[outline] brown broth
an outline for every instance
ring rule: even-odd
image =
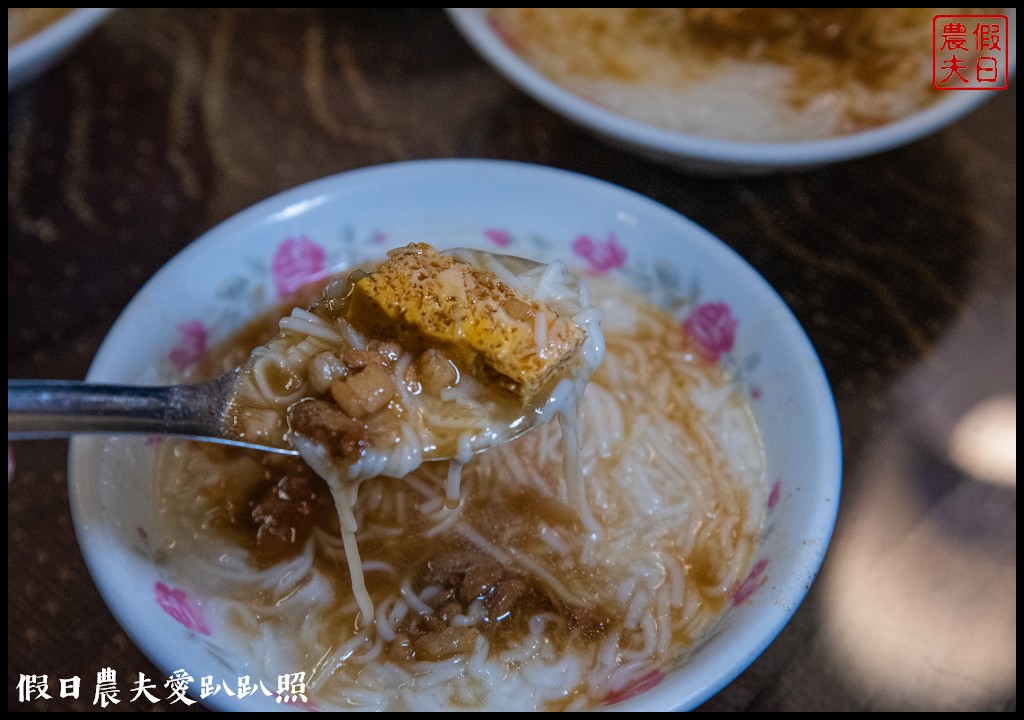
[[[762,90],[796,111],[803,111],[820,99],[843,104],[842,134],[882,125],[938,99],[942,94],[931,86],[932,17],[952,10],[922,8],[900,9],[874,8],[493,8],[489,17],[501,36],[530,63],[556,81],[602,105],[600,94],[589,96],[588,84],[575,82],[608,80],[627,85],[653,85],[682,93],[692,84],[714,80],[724,62],[765,63],[792,71],[792,82]],[[617,105],[613,109],[631,116],[630,107]],[[638,108],[634,115],[642,120],[648,115]],[[629,95],[642,104],[640,95]]]
[[[529,632],[530,618],[546,612],[560,619],[547,626],[545,640],[561,652],[586,652],[611,634],[623,632],[624,610],[609,599],[609,578],[602,563],[574,565],[557,578],[572,589],[579,602],[567,602],[543,579],[521,563],[501,565],[457,532],[446,531],[428,537],[432,522],[417,507],[412,488],[401,480],[374,477],[362,486],[359,497],[360,527],[390,531],[361,534],[358,547],[364,565],[388,563],[395,573],[367,571],[366,586],[375,603],[395,594],[398,579],[410,578],[415,592],[434,585],[440,589],[428,603],[431,613],[409,613],[383,651],[388,660],[413,670],[416,665],[469,654],[477,635],[487,638],[493,653],[518,645]],[[232,448],[192,443],[184,451],[216,468],[226,468],[200,492],[215,510],[193,532],[245,550],[253,570],[264,570],[286,562],[308,549],[312,532],[323,532],[340,545],[338,518],[327,485],[300,460]],[[585,533],[577,512],[554,494],[542,494],[500,478],[503,465],[488,452],[466,465],[459,521],[505,552],[512,548],[544,565],[555,553],[541,538],[546,529],[571,539]],[[666,314],[646,306],[643,312],[656,320],[654,325],[625,334],[605,333],[609,353],[649,367],[671,357],[690,357],[694,367],[715,382],[724,382],[720,369],[702,360],[695,346]],[[725,607],[728,595],[721,586],[721,550],[715,541],[700,543],[688,554],[670,538],[662,549],[685,569],[688,591],[699,595],[701,607],[716,615]],[[337,610],[353,602],[347,567],[329,554],[314,550],[313,567],[331,583],[331,610],[323,614],[319,636],[345,638],[352,633],[353,616]],[[204,369],[214,374],[274,333],[278,312],[260,317],[216,349]],[[688,406],[672,406],[667,412],[684,436],[701,439],[700,413]],[[475,600],[483,607],[484,619],[465,632],[449,623],[453,614],[464,614]],[[686,648],[698,638],[678,621],[682,608],[673,608],[672,646]],[[562,466],[557,458],[537,466],[544,487],[558,488]],[[712,507],[708,515],[738,511],[737,528],[745,527],[748,510],[744,491],[735,491],[738,508]],[[612,394],[627,392],[601,367],[592,382]],[[524,455],[538,438],[525,437],[498,451]],[[443,469],[416,475],[443,495]],[[546,709],[563,709],[586,691],[579,687]],[[614,474],[618,455],[602,458],[594,472]],[[261,601],[286,608],[289,601],[268,596]],[[613,504],[603,510],[610,517],[624,511]],[[474,492],[474,487],[495,487],[493,493]],[[401,503],[413,509],[403,514],[395,509]],[[740,538],[735,532],[729,537],[753,543],[754,537]],[[268,515],[274,519],[272,531],[266,530]],[[629,354],[639,344],[646,352]],[[312,665],[320,658],[307,656]]]

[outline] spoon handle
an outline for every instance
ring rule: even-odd
[[[170,434],[294,455],[290,448],[277,448],[257,445],[232,438],[225,430],[225,410],[234,378],[234,372],[206,383],[165,386],[134,386],[50,380],[8,380],[8,440],[23,440],[67,437],[77,433],[133,433]]]
[[[81,432],[119,432],[166,433],[185,428],[189,434],[201,433],[202,429],[174,399],[176,388],[171,386],[156,387],[93,384],[73,381],[8,380],[8,439],[30,439],[62,437]]]

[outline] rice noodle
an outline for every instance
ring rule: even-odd
[[[301,472],[291,460],[202,445],[165,443],[158,465],[162,523],[152,531],[169,577],[184,578],[203,603],[204,620],[235,656],[248,658],[255,677],[307,671],[309,698],[318,708],[376,710],[575,710],[593,708],[657,668],[673,663],[714,626],[724,604],[751,564],[767,501],[761,443],[747,407],[718,368],[702,361],[674,321],[609,280],[591,286],[606,327],[607,356],[579,402],[578,433],[550,422],[495,450],[472,456],[462,465],[458,508],[447,508],[454,469],[442,463],[425,464],[401,479],[373,477],[356,489],[347,484],[337,511],[342,529],[323,519],[292,556],[256,566],[247,545],[225,529],[229,497],[256,497],[272,478]],[[528,585],[545,600],[510,625],[489,628],[484,597],[462,606],[448,620],[453,632],[477,633],[475,639],[447,658],[406,658],[399,651],[418,619],[436,615],[454,592],[429,570],[455,548],[482,557]],[[591,519],[583,519],[563,467],[568,454],[577,457]],[[373,612],[348,580],[360,562]],[[588,616],[603,618],[592,636],[574,634],[575,623]],[[562,442],[567,436],[582,438],[575,450]]]

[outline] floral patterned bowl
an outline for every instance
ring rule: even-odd
[[[488,20],[488,8],[447,8],[450,18],[468,42],[491,66],[521,90],[543,105],[612,144],[691,174],[713,176],[759,175],[812,168],[880,153],[914,142],[953,123],[994,96],[993,90],[943,92],[940,100],[907,116],[875,128],[843,136],[790,142],[743,142],[669,130],[624,115],[602,107],[552,81],[517,54]],[[1008,19],[1007,41],[1008,77],[1014,76],[1016,53],[1016,9],[1005,9]]]
[[[169,262],[139,293],[116,322],[93,363],[87,379],[99,382],[158,382],[174,380],[213,345],[305,282],[382,255],[391,247],[421,240],[443,247],[468,246],[549,260],[559,258],[588,275],[616,275],[674,314],[712,360],[722,363],[745,394],[762,429],[770,487],[767,525],[748,577],[734,587],[722,620],[697,648],[605,700],[623,710],[689,709],[708,698],[739,674],[774,638],[799,605],[821,563],[834,523],[840,488],[840,443],[834,402],[819,361],[804,332],[780,298],[748,264],[710,234],[679,215],[639,195],[596,180],[549,168],[494,161],[453,160],[413,162],[365,169],[313,182],[261,202],[208,232]],[[124,628],[172,682],[186,683],[194,695],[218,709],[271,709],[284,707],[274,678],[252,678],[244,652],[206,615],[211,599],[197,594],[189,576],[169,572],[151,533],[158,503],[151,479],[156,440],[82,437],[73,440],[69,470],[73,513],[80,543],[97,585]]]

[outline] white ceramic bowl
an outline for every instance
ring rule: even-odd
[[[8,52],[8,91],[22,83],[35,77],[51,67],[78,42],[104,20],[114,8],[78,8],[71,12],[10,48]]]
[[[388,248],[416,241],[476,247],[548,260],[559,258],[578,268],[611,273],[646,291],[652,299],[685,297],[684,315],[709,302],[726,303],[737,322],[734,348],[722,358],[735,371],[763,432],[771,494],[766,527],[750,575],[730,601],[720,624],[689,657],[646,679],[648,687],[615,708],[659,710],[695,707],[736,677],[774,638],[799,605],[818,570],[830,538],[839,501],[841,461],[837,417],[829,385],[810,342],[783,301],[745,261],[702,228],[649,199],[601,181],[550,168],[497,161],[438,160],[373,167],[315,181],[263,201],[209,231],[176,256],[146,284],[112,327],[87,376],[90,381],[125,382],[170,380],[210,344],[224,338],[302,280],[383,255]],[[183,667],[198,681],[204,675],[231,679],[248,673],[246,662],[220,630],[203,622],[204,597],[195,595],[190,577],[169,574],[146,530],[154,522],[153,449],[140,438],[78,437],[72,443],[69,472],[73,515],[81,547],[98,587],[117,618],[141,649],[168,673]],[[280,707],[263,695],[241,702],[220,693],[208,701],[220,709]]]
[[[917,140],[955,121],[989,99],[997,91],[949,91],[936,103],[908,117],[871,130],[840,137],[802,142],[760,143],[722,140],[663,129],[616,113],[594,104],[569,91],[538,72],[504,43],[486,19],[486,8],[448,8],[449,16],[470,44],[501,74],[540,103],[616,145],[685,171],[709,175],[753,175],[818,166],[879,153]],[[1015,62],[1015,10],[1008,9],[1011,75]]]

